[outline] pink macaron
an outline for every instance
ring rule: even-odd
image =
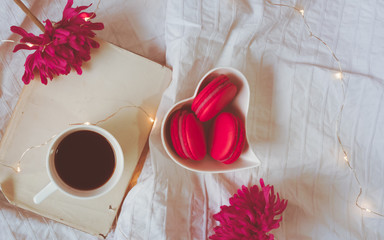
[[[174,149],[178,155],[182,158],[186,159],[199,160],[203,159],[207,152],[206,148],[206,144],[205,135],[202,123],[200,122],[192,112],[185,110],[180,109],[176,111],[173,115],[171,119],[170,126],[170,133],[172,142]]]
[[[222,74],[215,78],[206,86],[200,91],[194,99],[191,107],[194,112],[199,120],[203,122],[207,121],[211,119],[215,116],[227,105],[232,101],[235,96],[237,92],[237,87],[230,80],[228,76]]]
[[[235,162],[239,157],[243,149],[245,141],[245,128],[243,123],[241,119],[231,113],[227,112],[223,112],[216,117],[213,123],[211,136],[210,141],[210,154],[212,158],[216,160],[225,164],[229,164]]]

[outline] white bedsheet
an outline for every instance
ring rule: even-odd
[[[99,33],[99,37],[173,68],[173,80],[160,105],[155,126],[150,138],[150,152],[138,183],[127,195],[117,222],[107,239],[204,239],[213,234],[213,227],[217,224],[212,217],[239,187],[257,184],[261,177],[269,184],[273,184],[282,197],[288,199],[288,206],[283,216],[281,227],[273,232],[278,239],[384,239],[384,218],[362,211],[354,205],[360,187],[344,161],[336,134],[337,117],[343,100],[341,84],[334,76],[337,71],[337,63],[323,44],[308,34],[301,16],[288,8],[270,5],[263,0],[253,1],[218,0],[202,1],[164,0],[132,1],[112,0],[100,2],[97,20],[104,22],[106,29]],[[327,43],[340,59],[345,78],[345,104],[340,127],[340,136],[363,188],[359,204],[377,212],[384,213],[384,127],[383,95],[384,88],[384,1],[335,0],[331,1],[313,0],[281,2],[304,8],[306,18],[313,32]],[[168,109],[176,102],[192,95],[199,80],[208,70],[218,66],[229,66],[237,68],[245,74],[251,87],[251,97],[247,131],[251,146],[262,161],[261,167],[227,174],[198,174],[185,170],[174,163],[167,157],[160,143],[160,122]],[[12,206],[1,196],[0,201],[0,239],[96,239],[94,237]],[[0,47],[1,70],[0,85],[0,135],[4,130],[21,89],[22,64],[25,58],[23,53],[11,54],[12,46],[4,42]],[[1,1],[0,6],[0,39],[17,39],[8,29],[10,25],[21,25],[30,31],[39,32],[12,1]],[[40,19],[58,18],[66,1],[30,0],[28,4]],[[75,1],[75,5],[87,4],[91,1]]]

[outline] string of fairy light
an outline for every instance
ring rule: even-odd
[[[332,56],[332,58],[336,61],[338,70],[333,76],[340,81],[342,90],[343,99],[338,114],[336,128],[336,134],[338,143],[341,148],[343,154],[343,158],[348,167],[353,174],[354,177],[359,188],[359,192],[355,200],[355,205],[363,211],[374,214],[381,217],[384,217],[384,215],[378,212],[362,206],[359,202],[359,200],[363,192],[363,188],[360,181],[355,168],[351,164],[348,153],[340,137],[340,127],[341,117],[344,109],[345,99],[345,89],[344,74],[341,66],[341,62],[332,49],[325,41],[313,32],[311,28],[306,19],[305,10],[292,5],[274,3],[270,0],[265,0],[269,4],[275,6],[290,8],[299,14],[304,23],[306,29],[309,34],[309,36],[316,39],[324,45]],[[24,151],[17,163],[16,166],[10,165],[0,162],[0,165],[13,169],[15,172],[19,173],[21,170],[21,163],[23,158],[27,152],[35,148],[41,147],[49,143],[55,136],[55,135],[49,139],[45,142],[36,146],[32,146]],[[101,120],[96,123],[90,123],[88,122],[79,124],[91,124],[95,125],[102,122],[106,121],[111,118],[118,113],[121,109],[129,107],[133,107],[138,108],[144,112],[152,123],[155,121],[142,107],[138,106],[124,106],[105,119]],[[11,40],[1,40],[1,42],[15,43],[15,41]],[[34,44],[27,43],[23,43],[31,47]],[[96,10],[99,8],[100,0],[99,1]],[[86,21],[93,17],[93,16],[86,19]]]
[[[127,105],[121,107],[117,110],[105,118],[94,123],[89,122],[75,123],[71,123],[68,125],[99,125],[99,124],[107,121],[112,118],[122,110],[124,109],[131,108],[135,108],[139,110],[144,114],[145,114],[148,119],[151,123],[155,123],[155,120],[143,107],[134,105]],[[42,147],[46,145],[54,139],[57,135],[58,134],[55,134],[52,136],[47,140],[43,143],[33,146],[27,148],[21,155],[16,164],[11,165],[5,164],[7,163],[0,162],[0,165],[12,169],[17,173],[20,173],[22,169],[21,170],[21,165],[25,155],[31,150],[34,149]]]
[[[151,123],[155,123],[155,120],[143,107],[134,105],[127,105],[121,107],[110,115],[105,118],[94,123],[87,122],[81,123],[72,123],[68,125],[97,125],[110,119],[122,110],[129,108],[135,108],[139,110],[144,113]],[[12,169],[17,173],[21,173],[21,164],[25,156],[29,151],[33,149],[42,147],[46,145],[53,139],[58,135],[56,134],[52,136],[46,141],[38,145],[29,147],[22,153],[16,164],[10,165],[0,161],[0,165]],[[20,0],[14,0],[17,5],[21,7],[24,12],[33,20],[42,31],[44,31],[44,27],[41,23]],[[24,44],[30,47],[37,45],[28,43],[23,43],[12,40],[7,39],[5,40],[1,40],[1,42],[6,43],[11,43]],[[88,17],[84,17],[84,21],[88,21],[94,17],[99,7],[101,0],[99,0],[97,5],[95,11],[93,11],[92,15]]]
[[[327,43],[313,32],[305,17],[305,10],[301,8],[296,7],[285,4],[279,4],[271,2],[271,0],[266,0],[270,5],[289,8],[300,14],[301,18],[303,21],[306,29],[309,34],[309,36],[314,38],[321,42],[327,49],[332,56],[332,58],[337,62],[338,71],[333,76],[340,81],[342,89],[342,94],[343,96],[341,105],[338,114],[336,126],[336,130],[337,140],[343,154],[343,158],[348,167],[353,174],[354,177],[359,188],[359,192],[355,200],[355,205],[363,211],[374,214],[381,217],[384,217],[384,214],[378,212],[363,206],[358,202],[363,192],[363,188],[360,181],[355,168],[351,164],[348,153],[341,139],[340,134],[340,129],[341,117],[344,109],[345,101],[345,91],[344,74],[341,66],[341,62],[332,49]]]

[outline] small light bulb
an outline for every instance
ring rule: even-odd
[[[84,17],[84,20],[88,22],[90,19],[90,17]]]
[[[365,211],[370,212],[368,213],[373,212],[371,210],[366,208]]]
[[[30,43],[26,43],[26,45],[30,47],[34,46],[34,45]]]
[[[346,162],[348,162],[348,158],[346,154],[344,157],[344,158]]]
[[[155,120],[151,117],[148,119],[152,122],[155,122]]]
[[[300,12],[303,17],[304,15],[304,10],[302,9],[298,11]]]
[[[84,122],[84,125],[90,125],[90,122]]]
[[[340,72],[339,72],[335,74],[335,77],[340,80],[341,78],[342,80],[343,74]]]
[[[16,168],[16,172],[18,173],[22,171],[21,170],[19,163]]]

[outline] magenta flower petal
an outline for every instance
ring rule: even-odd
[[[31,50],[39,48],[34,46],[29,46],[25,44],[18,44],[14,47],[13,52],[17,52],[19,50],[24,50],[22,49],[27,50]]]
[[[274,239],[274,235],[269,233],[270,231],[279,227],[282,220],[281,215],[278,219],[278,215],[282,214],[287,205],[287,200],[281,199],[277,193],[275,196],[273,186],[265,185],[263,179],[260,179],[261,189],[256,185],[249,188],[242,186],[233,197],[229,199],[230,206],[220,206],[221,211],[213,216],[214,219],[220,222],[220,226],[214,227],[215,234],[209,237],[210,239],[215,240],[249,239],[250,240],[270,240]]]
[[[94,30],[102,30],[105,26],[101,23],[93,23],[89,20],[95,18],[95,13],[81,12],[91,6],[79,6],[72,9],[73,0],[68,0],[63,12],[63,16],[61,20],[53,25],[49,18],[45,22],[45,32],[36,37],[33,33],[28,33],[23,29],[16,26],[11,26],[11,31],[21,36],[21,44],[17,44],[13,51],[24,50],[36,50],[26,58],[25,68],[25,72],[22,78],[23,82],[27,85],[34,77],[34,73],[39,74],[42,83],[47,84],[48,78],[52,80],[53,76],[62,74],[67,75],[73,68],[78,74],[82,74],[82,62],[90,60],[90,52],[92,48],[99,48],[99,43],[92,39],[95,35]]]

